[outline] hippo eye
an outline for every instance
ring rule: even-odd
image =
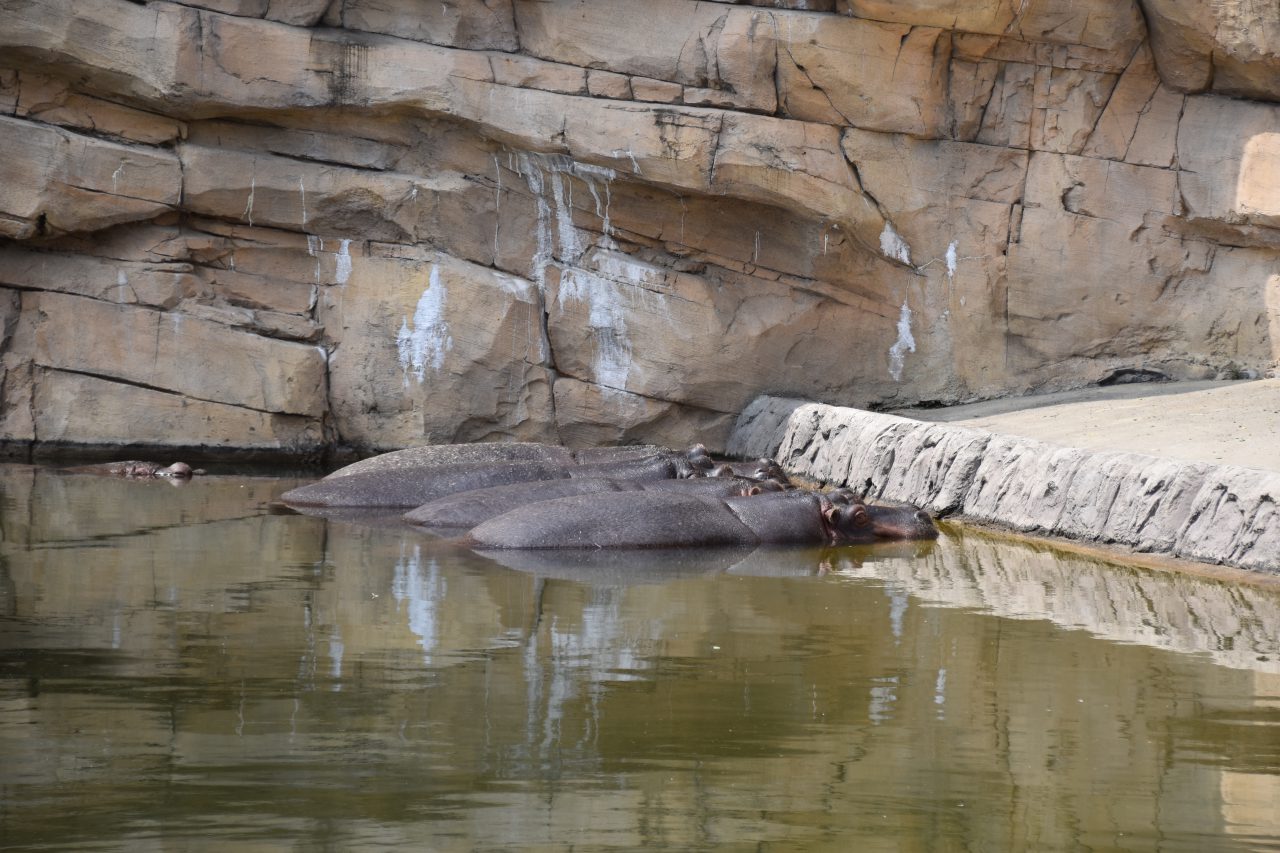
[[[853,524],[858,527],[862,527],[866,526],[870,523],[870,519],[869,515],[864,507],[859,505],[851,508],[849,514],[850,519]]]

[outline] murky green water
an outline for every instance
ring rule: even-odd
[[[1280,592],[1125,568],[972,535],[921,547],[712,554],[577,566],[560,557],[506,566],[412,532],[274,513],[269,502],[296,480],[205,478],[179,489],[7,466],[0,478],[0,848],[78,850],[441,850],[699,848],[782,850],[1280,850]]]

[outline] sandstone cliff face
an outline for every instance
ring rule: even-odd
[[[1192,12],[1168,0],[1009,0],[964,4],[934,0],[762,0],[754,5],[670,0],[190,0],[0,0],[0,442],[127,443],[310,452],[340,443],[378,450],[420,443],[510,438],[572,443],[724,441],[737,412],[761,391],[858,406],[962,400],[1085,384],[1133,367],[1185,378],[1274,371],[1280,347],[1280,12],[1274,4],[1233,0]]]

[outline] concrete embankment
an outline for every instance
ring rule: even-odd
[[[792,474],[829,484],[852,486],[871,499],[910,502],[941,516],[951,516],[1034,535],[1061,537],[1079,542],[1127,547],[1136,551],[1280,574],[1280,472],[1175,459],[1130,452],[1081,449],[947,423],[931,423],[855,409],[766,396],[758,398],[741,413],[727,450],[742,457],[771,456]]]

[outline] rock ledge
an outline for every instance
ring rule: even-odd
[[[1189,462],[1125,452],[1091,451],[941,423],[929,423],[855,409],[766,396],[755,399],[741,414],[727,448],[732,455],[773,457],[791,474],[863,490],[868,497],[917,504],[939,515],[949,515],[1028,533],[1131,548],[1138,551],[1280,574],[1280,473],[1242,467]]]

